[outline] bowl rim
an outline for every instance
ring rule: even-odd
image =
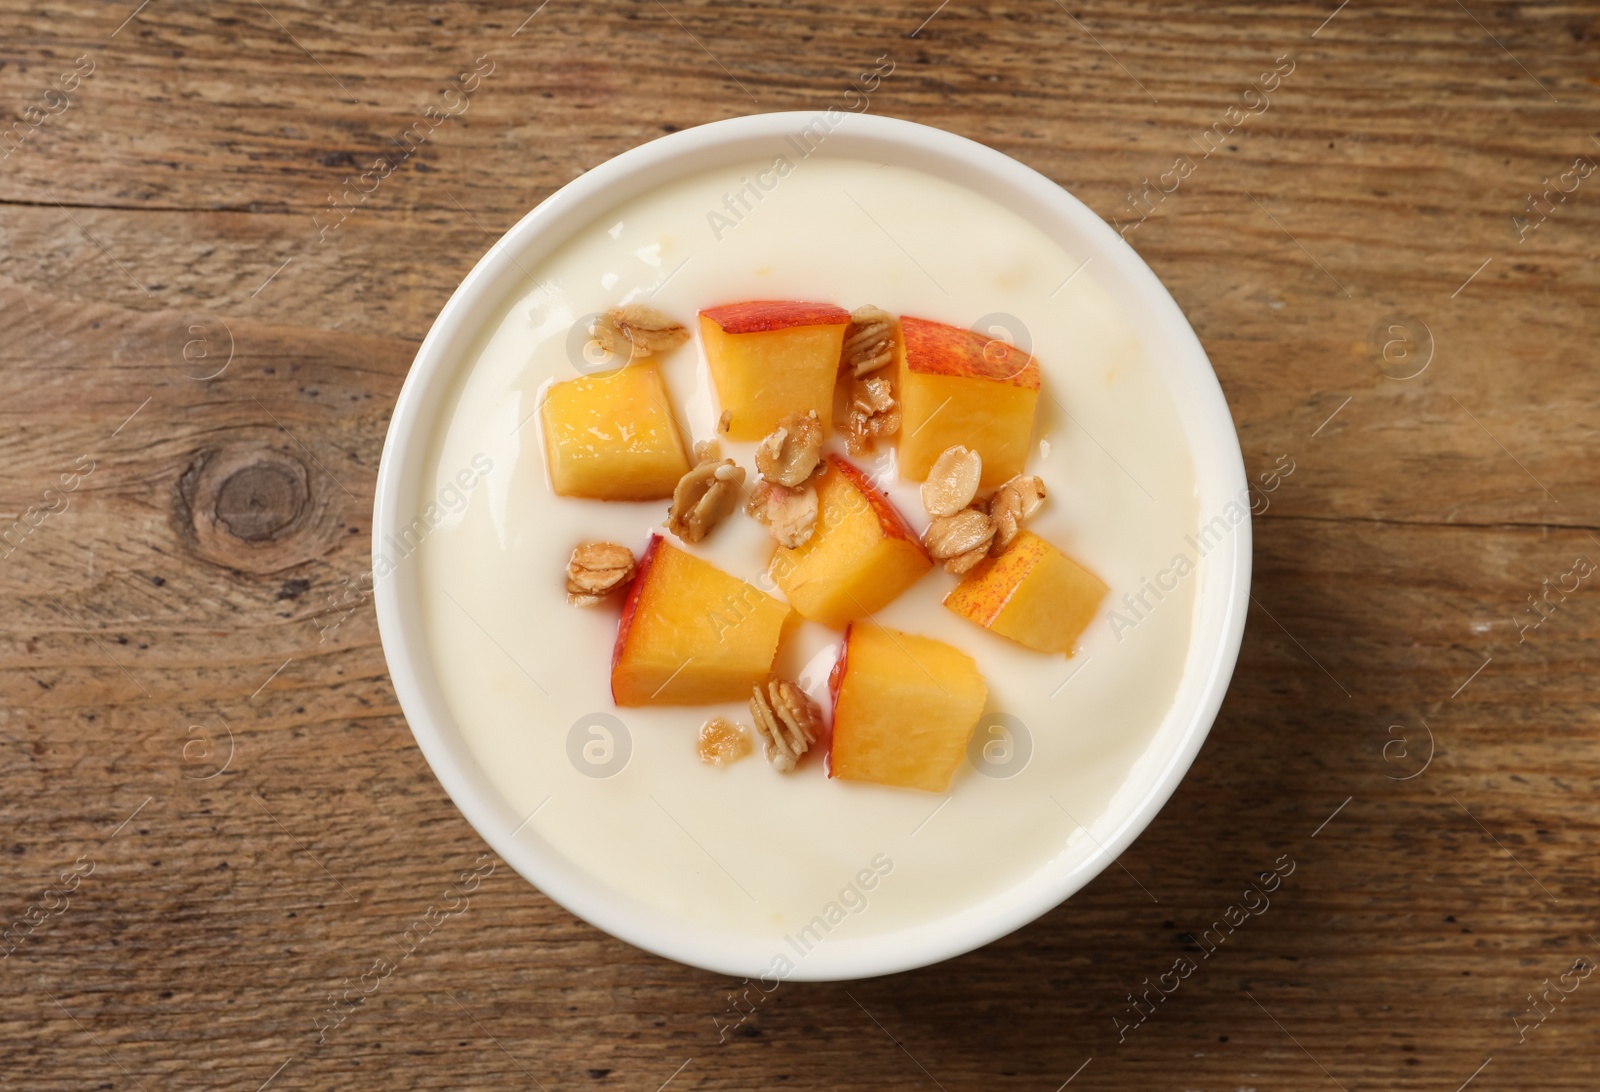
[[[433,772],[468,822],[499,856],[553,901],[600,929],[647,951],[691,966],[735,976],[821,981],[863,978],[926,966],[981,947],[1033,921],[1073,895],[1126,850],[1171,797],[1210,732],[1237,662],[1249,600],[1252,550],[1247,478],[1234,424],[1219,382],[1193,329],[1154,272],[1113,228],[1057,183],[1004,153],[944,130],[888,116],[830,110],[769,113],[721,120],[669,134],[624,152],[571,181],[530,211],[487,250],[445,304],[419,348],[396,402],[380,459],[373,513],[373,589],[380,639],[400,708]],[[1198,559],[1190,644],[1171,704],[1136,767],[1171,733],[1176,744],[1137,802],[1084,859],[1067,868],[1051,861],[1025,880],[953,914],[891,933],[818,945],[786,973],[778,972],[769,941],[723,935],[708,927],[671,919],[595,882],[582,868],[518,833],[522,825],[469,750],[434,678],[418,601],[416,565],[378,575],[384,540],[415,519],[427,448],[437,424],[433,410],[488,319],[526,276],[526,268],[611,208],[669,180],[775,153],[799,155],[798,133],[822,134],[825,158],[865,158],[920,169],[997,199],[1058,242],[1076,244],[1096,261],[1096,280],[1127,310],[1184,427],[1194,467],[1199,513],[1220,512],[1227,501],[1246,500],[1246,515],[1218,547]]]

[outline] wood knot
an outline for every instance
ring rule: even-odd
[[[335,541],[339,523],[329,508],[327,488],[294,453],[257,443],[239,442],[200,451],[179,480],[173,515],[180,535],[202,558],[224,567],[260,575],[295,567],[322,555]]]
[[[215,502],[216,520],[233,535],[248,542],[260,542],[274,539],[298,518],[310,501],[305,471],[300,464],[263,460],[235,471],[218,486]]]

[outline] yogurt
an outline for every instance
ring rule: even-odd
[[[487,328],[440,410],[418,511],[435,504],[435,525],[396,563],[416,566],[432,660],[455,721],[485,772],[524,821],[516,837],[536,840],[636,905],[673,918],[802,952],[824,933],[865,939],[942,919],[1004,892],[1092,838],[1174,699],[1194,620],[1193,584],[1168,568],[1197,531],[1196,485],[1181,423],[1130,325],[1085,263],[1004,207],[955,184],[909,169],[817,155],[798,164],[757,162],[678,180],[611,210],[537,265]],[[640,554],[652,529],[661,532],[668,502],[619,503],[557,497],[549,486],[536,409],[543,388],[591,369],[573,324],[622,303],[646,302],[695,330],[698,309],[751,299],[792,299],[878,307],[992,333],[1035,354],[1044,374],[1028,471],[1044,479],[1050,498],[1028,526],[1100,575],[1112,589],[1072,658],[1034,652],[978,627],[940,606],[956,579],[937,567],[879,613],[879,623],[947,641],[975,658],[990,694],[964,764],[945,795],[827,779],[820,754],[781,776],[757,753],[725,769],[697,761],[696,731],[713,714],[751,725],[745,705],[616,709],[608,687],[620,598],[583,610],[564,601],[564,564],[583,540],[617,541]],[[659,360],[688,443],[713,438],[719,410],[697,337]],[[782,598],[764,573],[772,541],[756,521],[736,513],[690,551]],[[806,621],[786,640],[774,670],[799,681],[827,708],[826,683],[842,634]],[[916,483],[897,483],[891,443],[877,457],[857,459],[918,531],[927,525]],[[755,481],[752,444],[722,445]],[[1147,578],[1168,571],[1157,592]]]

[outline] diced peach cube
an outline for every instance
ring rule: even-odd
[[[798,548],[778,547],[769,570],[793,607],[804,617],[836,628],[871,614],[889,603],[933,566],[918,537],[891,503],[856,466],[835,455],[829,455],[817,484],[819,515],[815,533]]]
[[[833,396],[844,334],[850,320],[849,313],[835,305],[787,301],[757,301],[714,307],[700,312],[700,329],[710,369],[723,410],[730,414],[728,438],[741,441],[759,440],[773,431],[784,416],[815,411],[826,429],[832,418]]]
[[[924,481],[934,461],[947,448],[959,444],[978,452],[983,464],[981,487],[993,487],[1024,471],[1041,383],[1039,363],[1030,355],[999,340],[984,337],[974,331],[902,315],[900,344],[896,365],[896,389],[903,413],[898,452],[899,474],[907,481]]]
[[[1046,652],[1072,654],[1074,644],[1096,614],[1108,588],[1101,579],[1031,531],[1022,531],[1006,553],[979,563],[944,599],[944,605],[954,612],[1030,648]]]
[[[650,500],[670,497],[677,483],[690,467],[662,378],[654,360],[638,360],[610,374],[572,379],[552,385],[541,408],[545,450],[553,487],[559,495],[609,500]]]
[[[653,535],[624,602],[613,657],[611,680],[613,699],[618,706],[699,704],[747,699],[753,687],[769,675],[784,624],[791,614],[788,605]]]
[[[988,690],[972,658],[943,642],[866,623],[855,623],[847,631],[844,652],[829,678],[835,704],[829,758],[830,776],[938,792],[945,791],[965,755],[972,732],[985,705]]]

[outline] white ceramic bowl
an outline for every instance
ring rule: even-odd
[[[1199,513],[1214,513],[1246,494],[1246,476],[1232,420],[1206,354],[1173,299],[1137,254],[1093,212],[1050,180],[999,152],[950,133],[910,122],[862,114],[829,118],[828,154],[906,166],[948,180],[1000,202],[1071,252],[1091,255],[1095,277],[1130,319],[1183,424],[1196,478]],[[473,340],[531,268],[575,232],[615,206],[675,178],[784,153],[784,138],[815,123],[818,114],[775,113],[718,122],[667,136],[624,153],[568,184],[515,225],[463,280],[423,342],[397,402],[382,457],[374,513],[374,553],[387,535],[398,535],[416,515],[435,416],[456,370],[467,365]],[[981,913],[965,912],[889,935],[823,945],[791,977],[814,980],[858,978],[913,968],[969,951],[1024,925],[1069,897],[1126,849],[1166,802],[1195,757],[1215,718],[1237,658],[1248,601],[1252,538],[1248,521],[1199,560],[1191,641],[1174,701],[1137,766],[1144,792],[1096,825],[1106,833],[1088,855],[1060,858],[1043,876],[984,902]],[[498,854],[550,897],[603,930],[652,952],[695,966],[753,978],[770,966],[771,947],[641,911],[532,838],[514,833],[523,819],[503,799],[459,732],[436,678],[422,623],[415,565],[376,580],[375,599],[381,638],[397,695],[419,745],[453,801]]]

